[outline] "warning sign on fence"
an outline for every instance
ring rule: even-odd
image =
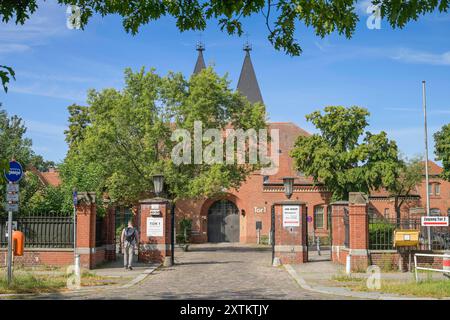
[[[424,216],[422,217],[421,218],[421,225],[424,226],[449,226],[449,217],[447,216]]]

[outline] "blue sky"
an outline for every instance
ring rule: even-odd
[[[450,15],[430,14],[400,30],[392,30],[384,20],[379,31],[366,28],[365,0],[359,6],[360,22],[353,38],[349,40],[335,34],[322,39],[315,36],[312,30],[299,25],[296,35],[304,51],[300,57],[291,57],[273,49],[267,40],[263,17],[254,17],[243,21],[249,40],[253,44],[252,58],[271,121],[292,121],[308,131],[314,132],[314,128],[304,120],[306,114],[329,105],[358,105],[368,108],[371,113],[369,129],[374,132],[385,130],[397,142],[401,151],[408,156],[421,155],[424,143],[421,80],[427,80],[428,121],[430,140],[430,158],[434,159],[432,134],[450,120]],[[128,66],[134,69],[155,67],[161,75],[171,70],[181,72],[188,76],[192,73],[196,58],[195,44],[200,38],[198,32],[179,33],[172,18],[165,18],[142,28],[138,35],[132,36],[124,31],[119,17],[111,16],[104,18],[94,16],[85,30],[71,30],[66,27],[66,9],[49,0],[43,3],[37,13],[24,27],[0,23],[0,64],[13,66],[17,74],[17,81],[11,83],[9,93],[0,92],[0,101],[9,114],[17,114],[25,120],[35,151],[50,160],[62,161],[67,150],[63,132],[67,125],[67,106],[73,103],[84,104],[87,90],[114,87],[120,89],[123,85],[123,69]],[[208,64],[213,64],[219,74],[227,73],[235,88],[244,57],[242,46],[246,39],[221,33],[215,22],[210,22],[201,38],[206,44],[205,59]]]

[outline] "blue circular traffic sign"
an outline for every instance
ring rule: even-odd
[[[23,175],[23,171],[22,167],[20,163],[16,161],[11,161],[9,164],[10,167],[9,172],[6,172],[5,170],[5,178],[10,182],[17,182],[21,179]]]

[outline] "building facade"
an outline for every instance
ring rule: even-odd
[[[238,190],[230,190],[221,197],[217,198],[181,200],[176,203],[176,221],[186,218],[192,220],[192,241],[197,243],[210,242],[235,242],[248,243],[267,242],[271,227],[271,208],[273,203],[286,200],[283,184],[283,177],[295,177],[293,194],[290,200],[298,200],[306,203],[307,214],[308,234],[310,238],[320,236],[323,244],[329,242],[331,225],[331,195],[322,184],[313,183],[312,179],[295,170],[293,159],[288,155],[299,135],[306,136],[310,134],[293,123],[272,122],[268,124],[269,129],[278,129],[280,138],[279,157],[279,170],[276,175],[265,176],[258,172],[251,174]],[[439,178],[442,169],[435,163],[430,161],[429,165],[430,179],[430,210],[433,215],[450,215],[450,183]],[[263,101],[250,54],[251,50],[250,46],[244,46],[245,56],[238,83],[237,90],[247,97],[252,103]],[[369,198],[369,216],[378,217],[395,218],[394,198],[385,191],[373,191]],[[420,183],[412,193],[405,198],[401,208],[402,218],[419,217],[425,213],[426,188],[424,183]],[[197,46],[198,58],[195,66],[194,73],[200,72],[205,66],[203,54],[204,46]]]

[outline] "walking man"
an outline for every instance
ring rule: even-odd
[[[134,249],[137,243],[138,238],[139,240],[138,232],[133,226],[133,224],[131,220],[130,220],[127,227],[123,229],[121,237],[121,241],[123,245],[124,259],[124,265],[125,269],[132,270],[132,264],[134,252]]]

